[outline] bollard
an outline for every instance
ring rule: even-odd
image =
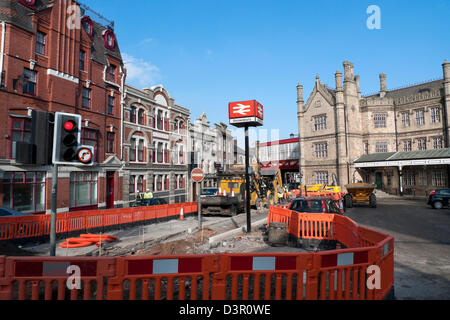
[[[180,220],[184,220],[184,212],[183,208],[181,208],[180,213]]]

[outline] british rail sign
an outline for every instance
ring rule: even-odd
[[[229,116],[230,124],[237,127],[256,126],[263,126],[264,115],[263,106],[258,101],[254,100],[249,101],[235,102],[229,103]]]

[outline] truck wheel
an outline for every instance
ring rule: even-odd
[[[350,195],[346,195],[345,198],[345,207],[348,208],[352,208],[353,206],[352,197]]]
[[[236,216],[238,212],[237,206],[233,205],[231,208],[231,216]]]
[[[376,196],[373,194],[371,194],[369,200],[369,205],[371,208],[375,208],[377,207],[377,203]]]

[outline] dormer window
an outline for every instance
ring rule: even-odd
[[[93,38],[93,23],[89,16],[86,16],[82,18],[81,22],[84,29],[91,39]]]
[[[33,0],[19,0],[20,3],[26,6],[31,9],[36,9],[35,6],[35,2],[37,1]]]
[[[111,50],[114,50],[115,46],[115,37],[114,32],[110,29],[108,29],[104,31],[103,36],[105,47]]]

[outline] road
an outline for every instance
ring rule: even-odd
[[[450,209],[434,210],[423,201],[401,200],[378,200],[378,209],[372,209],[362,205],[348,210],[346,215],[361,225],[366,226],[395,237],[395,294],[397,299],[407,300],[411,299],[428,300],[450,300]]]
[[[362,225],[393,236],[395,240],[395,295],[397,299],[404,300],[450,300],[450,209],[434,210],[427,206],[424,201],[379,199],[378,208],[372,209],[364,205],[356,206],[352,209],[348,209],[345,215]],[[129,229],[119,230],[109,233],[118,236],[119,240],[114,246],[127,250],[134,246],[138,249],[142,239],[150,246],[160,241],[186,239],[190,231],[196,231],[199,222],[192,217],[183,220],[176,220]],[[203,226],[213,230],[218,234],[229,230],[246,226],[246,214],[241,214],[235,217],[210,216],[204,217]],[[93,248],[74,249],[69,251],[58,246],[57,251],[57,256],[80,256],[93,253],[99,249]],[[255,247],[254,251],[263,252],[299,252],[299,248],[291,248]],[[48,243],[26,248],[37,255],[48,255]],[[267,211],[260,213],[253,211],[252,216],[252,222],[263,219],[267,217]]]

